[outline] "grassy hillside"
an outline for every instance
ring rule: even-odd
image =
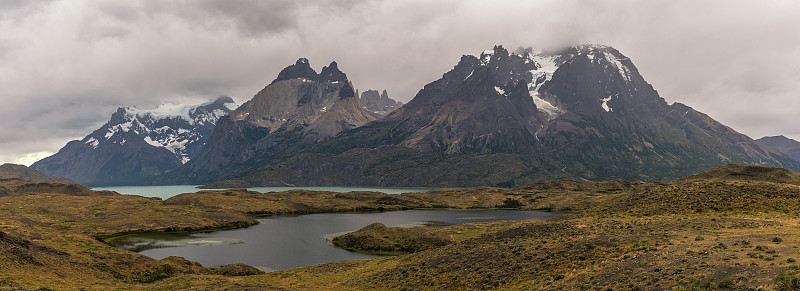
[[[0,179],[18,179],[33,183],[54,183],[73,184],[76,183],[68,179],[60,177],[49,177],[37,171],[23,165],[20,165],[7,163],[0,166]]]
[[[679,180],[650,183],[634,181],[583,182],[575,181],[542,181],[514,189],[482,188],[436,190],[428,193],[393,195],[370,192],[343,193],[300,191],[262,194],[243,190],[203,191],[162,200],[90,190],[76,185],[32,184],[19,180],[0,181],[0,284],[0,288],[105,289],[236,289],[249,288],[349,290],[356,289],[502,289],[506,290],[577,289],[739,289],[794,290],[800,280],[800,187],[793,182],[794,174],[774,168],[727,165]],[[213,270],[179,258],[156,260],[108,246],[94,238],[144,231],[191,231],[250,225],[255,215],[400,209],[433,207],[550,209],[569,213],[546,220],[510,221],[397,229],[375,224],[339,239],[342,245],[354,250],[388,252],[402,255],[369,260],[340,262],[262,274],[241,264]]]

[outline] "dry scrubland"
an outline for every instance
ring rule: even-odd
[[[234,289],[271,287],[277,289],[477,289],[494,288],[511,290],[570,289],[762,289],[792,290],[800,287],[800,181],[798,175],[779,168],[729,165],[678,180],[653,183],[633,181],[586,182],[566,181],[543,181],[515,189],[480,188],[439,190],[426,193],[391,195],[368,192],[341,193],[298,191],[263,194],[241,190],[203,191],[161,200],[89,190],[77,185],[32,184],[16,180],[2,180],[0,191],[0,288],[103,289]],[[247,226],[256,222],[252,217],[264,215],[430,208],[492,208],[496,207],[563,211],[567,214],[546,220],[510,221],[394,230],[377,223],[337,239],[336,244],[352,250],[401,254],[372,260],[339,262],[264,274],[244,265],[233,265],[212,269],[175,257],[157,260],[110,247],[99,240],[143,231],[194,231]]]

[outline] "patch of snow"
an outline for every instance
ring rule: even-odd
[[[475,70],[471,71],[469,75],[463,80],[465,80],[472,76],[474,72],[474,71]]]
[[[626,60],[629,58],[618,58],[611,54],[607,52],[603,52],[604,56],[607,61],[613,65],[617,69],[619,73],[623,78],[625,80],[629,82],[631,81],[631,74],[628,68],[622,64],[621,60]]]
[[[554,119],[559,116],[563,111],[557,107],[553,105],[549,102],[540,98],[537,91],[532,96],[534,103],[537,107],[538,110],[546,114],[550,120]]]
[[[488,50],[485,50],[481,55],[481,61],[483,65],[488,64],[492,57],[494,53],[494,50],[492,49]]]
[[[185,148],[185,146],[188,141],[189,140],[183,139],[185,140],[175,141],[174,141],[168,144],[164,145],[165,148],[173,152],[174,154],[176,151],[177,150],[184,150]]]
[[[117,129],[120,131],[124,132],[128,132],[130,130],[132,123],[132,121],[131,121],[117,125]]]
[[[327,112],[327,107],[322,107],[322,108],[318,110],[322,112]]]
[[[337,84],[341,81],[332,81],[334,82],[330,82],[333,84]]]
[[[163,147],[164,145],[151,139],[151,137],[149,136],[145,136],[144,141],[149,144],[155,147]]]
[[[93,137],[91,138],[84,143],[88,145],[89,145],[94,149],[96,149],[98,147],[99,143],[99,141]]]
[[[611,100],[612,98],[610,95],[609,97],[601,99],[600,99],[602,102],[601,107],[607,112],[613,112],[613,108],[610,108],[607,103],[607,102]]]
[[[504,95],[505,93],[505,91],[499,87],[497,86],[494,87],[494,88],[499,94]]]

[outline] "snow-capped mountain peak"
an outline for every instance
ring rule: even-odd
[[[491,49],[482,51],[478,58],[479,65],[488,67],[493,71],[498,92],[507,92],[520,81],[527,83],[529,92],[538,110],[547,115],[548,119],[552,120],[567,112],[561,103],[546,94],[540,94],[540,88],[552,79],[557,70],[567,64],[573,64],[578,61],[585,65],[590,65],[605,72],[610,76],[618,75],[620,81],[626,88],[634,90],[635,86],[631,85],[638,74],[629,59],[610,46],[591,44],[570,47],[556,51],[536,51],[530,48],[521,48],[513,52],[509,52],[501,46],[495,46]],[[613,99],[619,98],[619,94],[613,94],[609,91],[609,95],[601,96],[595,96],[599,107],[605,112],[611,113],[615,112],[611,106]]]
[[[172,152],[183,163],[188,162],[196,151],[205,143],[205,138],[211,131],[217,120],[233,111],[237,106],[230,97],[221,97],[215,100],[199,104],[174,104],[168,103],[149,110],[141,109],[135,106],[120,108],[113,114],[111,120],[101,128],[85,138],[83,142],[95,149],[103,143],[124,143],[124,139],[119,140],[111,138],[119,133],[130,132],[142,138],[144,142],[155,147],[162,147]]]
[[[557,107],[550,102],[539,96],[538,91],[544,83],[550,80],[557,69],[573,55],[551,53],[529,49],[520,49],[510,54],[503,46],[496,46],[492,49],[483,51],[479,56],[480,64],[490,68],[495,72],[495,76],[499,84],[496,88],[497,92],[508,92],[518,81],[523,81],[528,84],[529,93],[532,97],[535,104],[538,110],[546,114],[549,119],[554,119],[565,111]]]

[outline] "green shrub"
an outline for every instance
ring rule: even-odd
[[[796,269],[791,271],[786,271],[778,275],[775,279],[775,290],[783,291],[794,290],[800,290],[800,273]]]

